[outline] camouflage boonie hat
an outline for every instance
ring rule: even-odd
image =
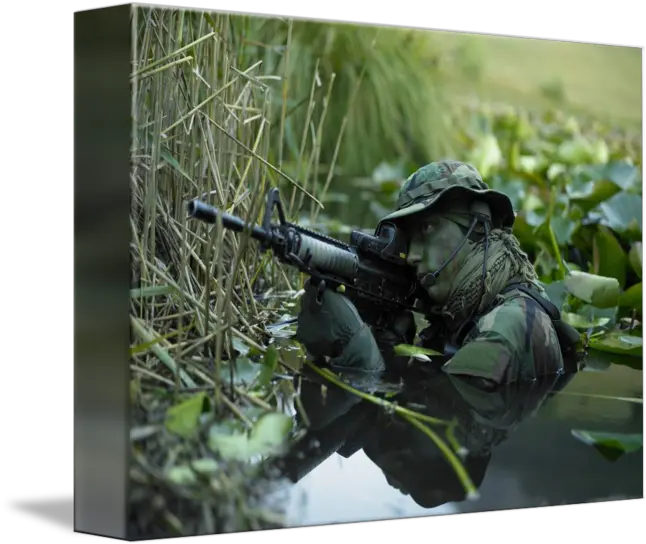
[[[405,181],[400,190],[396,207],[396,211],[382,218],[380,222],[407,216],[435,207],[448,196],[452,198],[462,197],[467,201],[478,195],[484,201],[488,203],[491,209],[494,226],[512,227],[515,217],[511,201],[508,196],[503,193],[490,189],[482,179],[476,168],[469,164],[457,161],[448,160],[428,164],[415,172]]]

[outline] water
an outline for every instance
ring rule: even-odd
[[[397,397],[399,404],[410,403],[411,409],[441,418],[458,417],[464,430],[458,433],[460,442],[468,445],[474,456],[468,467],[480,497],[475,500],[467,500],[454,472],[429,438],[400,418],[329,387],[322,403],[319,385],[311,384],[303,389],[305,407],[316,429],[303,442],[306,446],[292,452],[288,467],[296,481],[291,490],[287,516],[289,526],[300,526],[473,512],[643,497],[643,452],[641,448],[610,461],[596,448],[575,437],[573,431],[580,430],[641,436],[643,430],[642,371],[614,364],[603,371],[582,371],[555,389],[548,383],[512,387],[498,395],[482,394],[440,376],[415,377],[413,381],[426,384],[421,392],[416,385]]]

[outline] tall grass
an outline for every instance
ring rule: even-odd
[[[345,135],[337,151],[335,139],[324,137],[316,154],[323,166],[328,169],[336,156],[338,172],[348,176],[366,176],[383,161],[393,161],[412,154],[424,161],[449,153],[452,148],[448,119],[443,112],[447,104],[442,92],[443,77],[439,69],[439,58],[445,53],[437,39],[429,31],[352,24],[309,21],[289,21],[252,17],[235,19],[234,25],[245,30],[241,45],[243,51],[256,55],[276,72],[288,76],[282,83],[290,91],[283,106],[285,138],[275,152],[281,164],[284,156],[297,157],[305,133],[317,130],[309,124],[311,96],[318,98],[317,107],[321,107],[321,100],[335,105],[327,111],[328,136],[344,131]],[[287,163],[294,175],[301,176],[307,163],[296,165]],[[289,55],[282,54],[289,45]]]
[[[166,471],[182,461],[199,459],[205,452],[200,442],[178,441],[163,429],[163,415],[169,406],[196,389],[207,390],[211,408],[210,421],[231,417],[247,425],[250,419],[242,413],[247,405],[265,411],[274,409],[274,399],[255,398],[233,383],[233,359],[243,346],[264,353],[265,324],[274,318],[277,310],[255,297],[266,287],[294,291],[299,278],[271,265],[249,238],[225,230],[220,223],[213,226],[186,219],[186,203],[195,196],[255,224],[259,219],[267,189],[282,180],[302,202],[317,202],[303,192],[299,184],[267,161],[271,141],[279,139],[279,127],[274,125],[269,115],[274,97],[266,81],[277,76],[268,73],[262,60],[238,53],[229,15],[143,8],[133,9],[133,23],[136,33],[132,71],[133,111],[131,198],[132,309],[131,388],[133,404],[133,485],[132,531],[147,535],[172,530],[179,534],[198,534],[276,526],[275,515],[250,505],[262,486],[241,472],[237,481],[233,469],[218,472],[219,484],[208,486],[195,495],[184,491],[164,495],[160,490],[170,485]],[[170,505],[167,496],[194,500]],[[300,154],[313,152],[306,144]]]

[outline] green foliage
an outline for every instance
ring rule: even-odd
[[[639,451],[643,446],[643,434],[637,434],[615,433],[593,432],[580,430],[572,430],[572,435],[583,443],[595,447],[607,460],[614,461],[623,455]]]
[[[286,443],[287,437],[292,427],[292,419],[286,414],[275,412],[270,412],[260,417],[250,432],[230,432],[230,429],[217,424],[212,426],[209,435],[209,446],[212,451],[216,452],[224,459],[232,459],[244,461],[250,460],[257,456],[272,455],[282,450]]]
[[[312,92],[315,99],[323,100],[329,93],[329,108],[326,112],[324,137],[319,141],[321,162],[328,167],[332,164],[338,136],[344,130],[337,162],[340,171],[349,176],[361,175],[374,169],[383,159],[392,160],[413,154],[429,157],[447,154],[451,148],[450,128],[442,111],[446,106],[441,93],[442,76],[439,66],[440,51],[438,38],[425,31],[350,24],[294,21],[290,31],[290,21],[273,18],[246,17],[233,19],[233,28],[244,37],[242,51],[245,56],[263,59],[263,69],[274,74],[286,74],[287,80],[266,82],[272,90],[275,126],[279,127],[282,108],[286,105],[284,158],[294,166],[302,137],[313,138],[321,109],[319,104],[311,112],[308,107]],[[303,162],[301,171],[292,170],[293,174],[301,178],[307,165]],[[274,148],[272,155],[277,158],[281,153]]]
[[[491,187],[509,194],[517,211],[514,230],[524,249],[532,259],[543,282],[548,285],[564,277],[567,294],[562,300],[562,309],[576,325],[588,322],[594,330],[613,330],[622,316],[641,315],[641,246],[642,230],[641,149],[638,134],[614,129],[555,111],[537,115],[507,107],[496,109],[482,105],[470,109],[471,121],[459,130],[464,149],[459,158],[471,162],[482,171]],[[603,349],[608,346],[596,340],[589,347]],[[614,345],[614,337],[608,336],[608,343]]]
[[[170,408],[167,412],[165,423],[168,430],[182,437],[187,438],[195,435],[199,425],[199,419],[202,413],[206,399],[206,395],[202,392],[194,395],[180,403]]]

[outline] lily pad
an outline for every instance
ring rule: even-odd
[[[589,304],[584,304],[581,306],[576,308],[576,312],[579,316],[590,322],[596,322],[603,319],[607,319],[608,321],[604,326],[610,329],[615,325],[617,316],[618,307],[603,308],[599,308]]]
[[[635,242],[632,246],[629,253],[629,261],[633,269],[639,278],[642,279],[642,242]]]
[[[586,211],[603,202],[620,192],[620,188],[613,183],[604,179],[588,182],[576,190],[568,188],[569,197],[571,202],[580,205]]]
[[[632,286],[622,293],[619,298],[618,305],[622,307],[628,307],[626,308],[636,309],[641,312],[642,310],[642,284],[641,282]]]
[[[593,349],[589,349],[585,358],[585,371],[607,371],[613,366],[617,365],[641,371],[643,366],[641,358],[628,355],[607,352]]]
[[[625,161],[613,161],[606,166],[606,177],[618,186],[625,190],[627,190],[635,186],[639,179],[639,170],[636,166]]]
[[[621,292],[621,288],[617,279],[588,273],[580,271],[571,271],[563,280],[567,291],[576,297],[599,308],[610,308],[616,306]]]
[[[583,443],[594,447],[609,460],[614,461],[624,454],[639,451],[643,446],[643,434],[614,433],[592,432],[581,430],[572,430],[572,435]]]
[[[222,361],[220,369],[220,377],[223,382],[228,383],[232,383],[237,386],[244,385],[248,385],[254,382],[258,377],[262,368],[260,364],[255,363],[246,357],[238,357],[230,361]],[[231,375],[233,372],[233,378]]]
[[[604,317],[600,317],[596,319],[587,319],[586,317],[576,313],[564,312],[562,314],[562,318],[565,322],[578,329],[582,330],[586,330],[590,328],[600,327],[606,325],[610,320],[610,318]]]
[[[206,394],[202,392],[192,396],[188,399],[175,406],[171,407],[167,412],[165,422],[166,428],[170,431],[184,438],[188,438],[194,435],[198,429],[200,417],[203,411]]]
[[[231,340],[233,348],[241,355],[244,356],[248,355],[250,348],[249,346],[237,337],[233,336]]]
[[[564,216],[553,216],[551,219],[551,225],[556,239],[559,246],[564,246],[570,243],[573,234],[577,227],[577,224]]]
[[[593,239],[593,259],[594,273],[600,276],[612,277],[617,279],[621,288],[625,286],[627,261],[624,251],[619,242],[610,230],[606,227],[599,225]]]
[[[596,162],[597,156],[596,149],[592,142],[581,136],[576,136],[573,138],[565,141],[560,144],[558,148],[557,155],[558,160],[567,164],[575,165],[585,163]]]
[[[401,344],[394,346],[394,353],[397,355],[407,356],[411,356],[419,360],[424,361],[431,361],[430,356],[438,356],[443,357],[442,353],[426,348],[424,348],[407,344]]]
[[[258,455],[272,455],[282,451],[292,427],[292,419],[287,415],[276,412],[270,412],[260,417],[249,434],[238,432],[231,434],[223,433],[219,426],[212,426],[209,436],[209,446],[211,450],[221,455],[223,459],[247,461]]]
[[[642,196],[621,191],[606,201],[600,204],[599,208],[603,216],[604,225],[605,224],[620,234],[631,233],[636,233],[641,234],[642,230]]]
[[[559,309],[561,309],[566,298],[568,293],[563,281],[564,280],[559,280],[549,283],[542,283],[542,286],[551,302]]]
[[[642,357],[642,347],[643,341],[641,337],[629,335],[620,331],[614,331],[598,336],[594,336],[589,339],[589,347],[596,350],[625,355],[629,355],[637,357]]]

